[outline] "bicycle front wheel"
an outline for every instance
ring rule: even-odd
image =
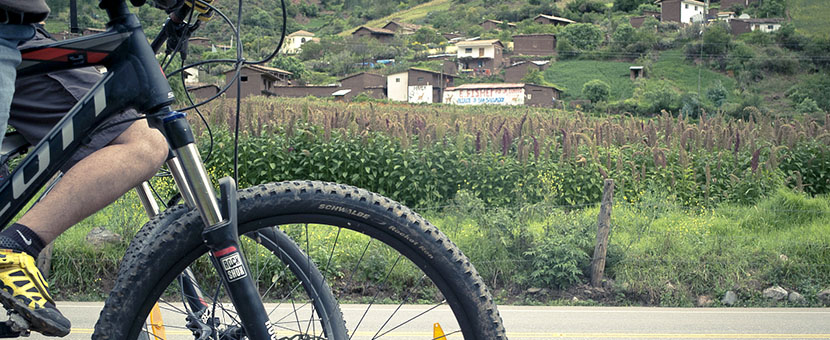
[[[272,227],[280,228],[311,255],[306,262],[316,263],[340,300],[353,303],[346,314],[348,336],[322,336],[328,339],[428,339],[432,338],[477,340],[506,338],[501,319],[490,294],[476,271],[459,249],[437,229],[411,210],[387,198],[350,186],[310,181],[306,182],[288,182],[262,185],[240,191],[238,207],[241,233]],[[116,330],[117,334],[135,334],[142,326],[152,305],[170,283],[183,268],[195,258],[190,254],[206,252],[199,235],[191,230],[199,230],[202,222],[196,213],[188,213],[156,236],[157,242],[145,245],[141,257],[162,257],[182,260],[149,273],[144,270],[123,270],[96,326],[96,336]],[[126,305],[143,306],[135,309],[122,307]],[[257,261],[249,257],[253,269]]]

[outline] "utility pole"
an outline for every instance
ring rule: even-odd
[[[708,18],[708,14],[710,2],[710,0],[706,0],[705,3],[703,17],[702,27],[700,35],[701,35],[700,54],[699,56],[700,60],[698,66],[699,66],[698,83],[698,88],[697,93],[699,97],[698,98],[702,97],[701,88],[702,67],[703,59],[703,46],[704,42],[703,37],[707,22]]]
[[[73,33],[80,33],[80,31],[78,25],[77,2],[77,0],[70,0],[70,32]]]

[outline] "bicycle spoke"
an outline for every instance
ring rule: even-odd
[[[298,329],[297,330],[298,332],[302,332],[302,327],[298,316],[297,315],[296,311],[295,302],[293,298],[291,298],[292,309],[293,307],[295,312],[294,314],[297,322]]]
[[[293,295],[293,293],[297,288],[301,287],[301,284],[299,282],[298,284],[294,286],[288,294],[283,297],[286,298],[287,298]],[[273,312],[275,311],[281,306],[282,302],[281,302],[276,306],[274,308],[271,312],[269,312],[268,316],[270,317]]]
[[[386,326],[392,319],[400,309],[406,302],[411,294],[423,281],[426,277],[426,275],[422,275],[422,276],[416,284],[416,285],[412,287],[414,289],[410,289],[401,301],[401,302],[393,312],[378,330],[375,334],[372,339],[376,339],[378,335]]]
[[[384,278],[384,280],[378,285],[379,287],[373,298],[370,302],[357,324],[350,337],[350,340],[357,331],[365,317],[368,313],[369,310],[377,299],[385,284],[392,272],[399,262],[402,257],[403,256],[399,254],[394,263]]]
[[[357,262],[353,270],[351,271],[349,279],[348,279],[344,290],[344,294],[348,294],[350,285],[353,281],[354,275],[359,267],[363,259],[367,252],[370,245],[374,239],[370,238],[366,245]]]
[[[446,301],[442,301],[442,302],[422,312],[411,318],[396,326],[374,338],[373,339],[379,338],[395,330],[425,314],[437,308],[446,303]],[[452,334],[454,333],[449,333]]]

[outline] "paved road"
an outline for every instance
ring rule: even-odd
[[[789,308],[767,309],[721,309],[641,308],[633,307],[621,308],[599,307],[542,307],[504,306],[500,308],[510,339],[538,340],[545,339],[830,339],[830,309],[793,309]],[[73,331],[67,339],[89,339],[95,321],[101,308],[102,303],[59,303],[61,310],[73,320]],[[438,322],[445,326],[451,318],[447,309],[440,307],[426,320],[410,323],[384,337],[391,339],[430,339],[432,335],[432,322]],[[370,316],[357,331],[355,338],[370,339],[375,332],[368,332],[372,325],[380,325],[397,306],[375,306]],[[356,325],[365,308],[359,305],[342,305],[348,325]],[[407,318],[423,310],[423,306],[404,306],[395,317]],[[170,339],[189,339],[183,332],[173,330]],[[50,339],[34,334],[29,339]],[[461,339],[450,335],[449,339]]]

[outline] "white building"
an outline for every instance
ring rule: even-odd
[[[504,65],[503,54],[504,45],[497,39],[489,40],[475,40],[458,42],[456,45],[457,48],[456,55],[459,62],[459,70],[463,73],[472,73],[476,75],[489,75],[497,73]]]
[[[288,54],[295,54],[301,52],[301,46],[307,42],[314,40],[315,34],[307,31],[300,30],[287,35],[284,44],[283,51]]]
[[[412,103],[441,103],[444,93],[445,88],[453,86],[455,76],[450,74],[419,68],[411,68],[404,72],[393,74],[387,76],[387,99],[395,101],[400,101]]]

